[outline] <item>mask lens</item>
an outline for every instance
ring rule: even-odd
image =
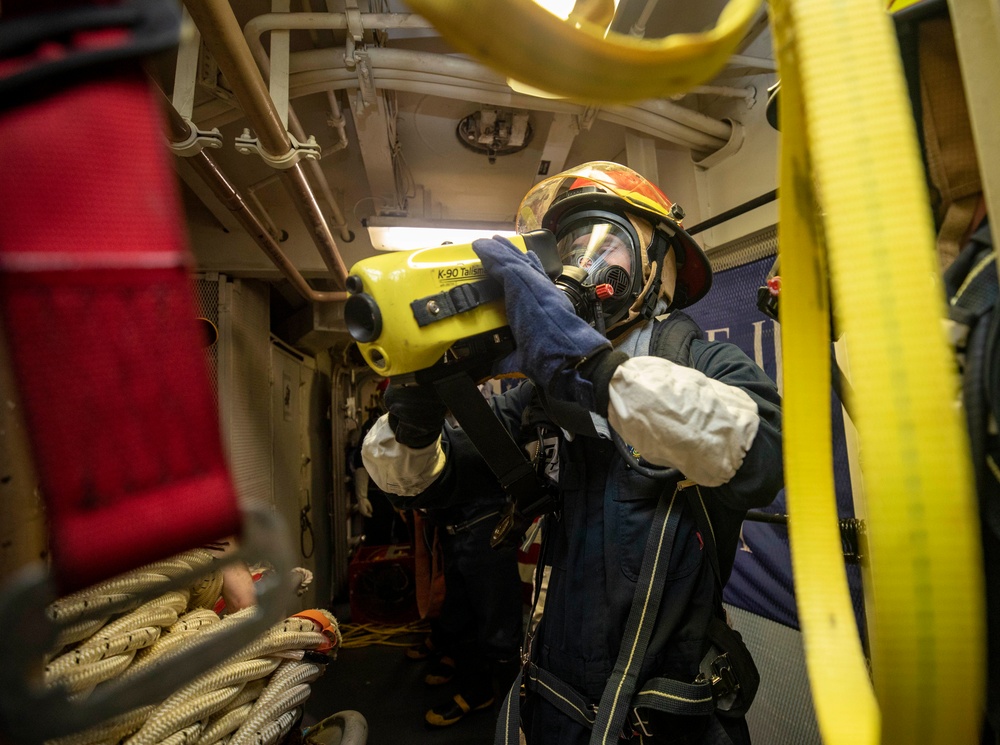
[[[616,288],[616,296],[624,274],[627,280],[634,276],[635,253],[631,236],[618,226],[608,222],[593,222],[575,227],[560,237],[557,246],[563,264],[582,268],[586,271],[588,281],[595,284],[610,281]]]

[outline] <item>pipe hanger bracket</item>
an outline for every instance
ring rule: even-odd
[[[274,168],[284,170],[291,168],[302,159],[320,160],[322,154],[322,150],[315,137],[311,134],[304,143],[300,142],[289,132],[288,136],[291,146],[287,152],[281,155],[273,155],[260,146],[259,139],[252,136],[249,129],[244,129],[243,134],[234,140],[238,152],[247,155],[256,153],[266,162]]]
[[[366,50],[355,50],[356,71],[359,87],[359,92],[365,106],[369,106],[375,103],[376,89],[373,71],[370,57]]]
[[[182,157],[191,157],[200,153],[206,148],[223,148],[223,137],[219,129],[205,130],[200,129],[188,119],[184,119],[190,130],[188,137],[181,141],[172,141],[168,143],[171,150],[175,155]]]

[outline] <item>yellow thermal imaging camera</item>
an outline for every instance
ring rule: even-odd
[[[532,463],[499,421],[475,384],[490,377],[494,364],[516,348],[507,321],[501,285],[487,275],[470,243],[382,254],[357,262],[346,279],[349,296],[344,309],[346,325],[367,364],[379,375],[392,378],[393,385],[430,384],[461,425],[509,497],[490,540],[495,548],[516,545],[535,516],[553,507],[556,489],[542,467],[545,459]],[[564,273],[553,234],[545,229],[510,238],[519,251],[534,251],[553,282]]]
[[[355,263],[347,279],[348,298],[344,310],[346,325],[366,362],[379,375],[393,378],[394,382],[430,382],[452,372],[465,371],[478,378],[488,377],[492,363],[512,351],[515,345],[508,329],[501,286],[487,276],[470,243],[381,254]],[[563,271],[552,232],[540,230],[508,239],[520,250],[536,252],[547,274],[554,280]]]

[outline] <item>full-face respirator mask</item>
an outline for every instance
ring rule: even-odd
[[[639,242],[636,232],[628,222],[614,216],[588,211],[574,217],[557,236],[557,249],[563,270],[556,282],[570,300],[577,314],[604,335],[607,328],[624,317],[632,300],[642,289],[642,266],[637,260],[635,245]]]

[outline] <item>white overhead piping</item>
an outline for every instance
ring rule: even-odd
[[[275,30],[345,30],[349,19],[346,13],[269,13],[254,17],[244,26],[244,34],[257,62],[268,59],[259,37],[265,32]],[[361,13],[360,17],[363,28],[375,30],[434,28],[424,17],[413,14],[390,13]],[[463,58],[384,48],[373,50],[378,54],[420,54],[424,58],[407,63],[410,70],[426,70],[425,64],[428,57],[439,57],[463,65],[476,67],[495,78],[496,82],[506,86],[506,79],[483,66]],[[756,93],[754,87],[712,86],[699,86],[692,89],[688,94],[705,94],[739,98],[752,101]],[[710,133],[728,138],[728,123],[706,117],[702,120],[718,126],[718,131],[706,130]],[[657,0],[649,0],[640,18],[643,26],[656,4]],[[678,107],[676,119],[681,122],[686,112],[701,114]],[[466,77],[462,70],[455,69],[457,76]],[[344,58],[349,57],[349,50],[345,49]],[[319,52],[330,52],[330,49],[318,49]],[[294,53],[293,58],[307,53]]]
[[[509,89],[498,89],[487,84],[458,85],[454,82],[445,83],[428,81],[428,77],[416,72],[402,72],[395,78],[386,78],[376,75],[379,87],[383,89],[462,100],[469,100],[488,105],[529,110],[584,115],[588,107],[558,100],[538,98],[516,93]],[[647,109],[635,106],[619,106],[597,111],[596,117],[703,153],[709,153],[724,147],[729,140],[707,135]],[[308,73],[298,73],[293,78],[290,92],[293,97],[305,96],[332,88],[349,90],[357,87],[357,79],[347,71],[315,71]],[[205,127],[220,126],[242,116],[240,112],[231,110],[211,117],[196,113]],[[731,126],[723,122],[732,134]]]
[[[657,3],[657,0],[647,0],[646,4],[636,21],[630,30],[629,34],[640,38],[644,36],[646,25]]]
[[[330,117],[326,122],[338,132],[338,140],[333,148],[323,150],[322,156],[325,157],[331,153],[344,149],[348,146],[345,120],[343,116],[334,90],[330,89],[326,91],[330,110]],[[345,229],[349,236],[351,232],[346,229],[346,222],[336,200],[333,195],[328,182],[317,163],[315,174],[325,198],[333,211],[335,219],[343,237]],[[318,47],[319,42],[318,35],[315,30],[310,30],[310,36],[314,47]],[[310,0],[302,0],[303,9],[307,12],[311,12]],[[297,117],[295,117],[294,125],[301,129]],[[294,115],[290,106],[290,117]],[[350,237],[344,240],[352,240],[354,235]]]
[[[455,99],[476,101],[483,104],[506,107],[582,115],[588,107],[559,100],[538,98],[514,92],[508,86],[474,81],[465,81],[412,71],[398,72],[377,67],[375,71],[375,78],[380,88]],[[701,152],[711,152],[724,147],[732,131],[732,125],[725,122],[716,122],[726,134],[725,138],[704,132],[665,116],[658,108],[660,104],[668,107],[670,102],[659,101],[638,106],[614,106],[599,110],[596,115],[598,119],[610,121]],[[304,95],[333,86],[348,89],[357,86],[356,79],[347,71],[334,69],[292,74],[290,81],[290,90],[294,96]]]
[[[336,98],[335,89],[329,89],[326,91],[331,113],[328,123],[338,131],[338,147],[330,152],[346,148],[348,144],[346,130],[346,122],[341,110],[339,103]],[[323,154],[324,158],[328,153],[324,150]]]
[[[470,93],[470,87],[477,91],[481,88],[494,94],[493,105],[515,105],[496,102],[496,94],[509,93],[510,97],[520,96],[519,108],[553,111],[550,100],[514,93],[503,77],[476,62],[452,56],[376,47],[367,50],[379,87],[399,90],[413,90],[412,84],[394,89],[391,80],[440,84],[431,95],[476,100],[476,92]],[[647,118],[638,130],[703,152],[722,148],[731,137],[733,127],[729,122],[717,120],[668,101],[658,101],[653,113],[665,120],[660,128]],[[349,20],[347,13],[312,14],[308,13],[271,14],[254,17],[244,26],[244,35],[257,64],[266,64],[267,56],[259,37],[263,32],[278,29],[345,29]],[[348,69],[348,49],[318,49],[292,54],[289,71],[296,73],[310,71],[329,72]],[[364,28],[429,28],[430,24],[422,17],[409,14],[362,14],[360,18]],[[289,80],[290,95],[303,95],[314,92],[318,78],[296,75],[295,85]],[[448,76],[459,80],[461,84],[449,92],[450,81],[409,78],[412,73]],[[629,121],[621,122],[622,113],[634,108],[649,111],[647,104],[620,108],[615,120],[629,127]],[[347,79],[331,74],[331,80],[337,88],[350,88]],[[573,112],[582,112],[585,107],[568,103]],[[700,135],[692,133],[688,129],[700,131]],[[608,118],[598,112],[598,118]]]
[[[266,13],[252,18],[244,27],[244,34],[252,50],[255,40],[259,45],[259,38],[265,31],[280,30],[343,30],[348,28],[348,13]],[[371,30],[404,29],[433,29],[432,25],[424,18],[415,14],[393,13],[360,13],[359,17],[363,28]]]
[[[280,56],[279,73],[276,79],[271,78],[270,60],[266,58],[263,65],[256,59],[264,81],[269,83],[272,98],[280,117],[287,121],[288,129],[298,143],[307,142],[307,137],[294,109],[290,106],[287,94],[287,69],[289,51],[288,32],[283,32],[283,43],[279,44]],[[309,159],[306,164],[333,217],[333,223],[338,228],[341,238],[349,243],[355,236],[347,227],[344,215],[334,196],[321,166],[315,159]],[[272,54],[276,54],[274,34],[272,34]],[[275,15],[287,15],[286,11]],[[287,9],[288,4],[286,0],[284,4]],[[275,7],[281,4],[275,1]],[[346,147],[346,136],[343,141]]]

